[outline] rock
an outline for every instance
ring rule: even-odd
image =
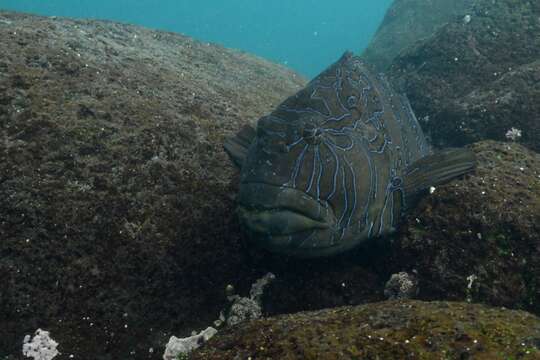
[[[33,337],[26,335],[23,341],[22,354],[27,358],[32,358],[35,360],[51,360],[55,358],[59,353],[57,349],[58,343],[50,337],[50,333],[41,329],[37,329]]]
[[[387,282],[385,286],[384,293],[387,299],[391,300],[406,299],[413,299],[417,295],[418,291],[418,281],[415,275],[410,274],[406,272],[398,272],[400,273],[393,274]]]
[[[183,338],[179,338],[172,336],[167,344],[164,355],[163,356],[163,360],[177,360],[182,358],[182,356],[187,357],[189,353],[201,346],[216,334],[217,330],[211,327],[209,327],[197,334],[189,337]]]
[[[389,264],[395,264],[396,271],[403,269],[416,269],[419,283],[419,299],[440,299],[465,300],[527,310],[540,315],[540,155],[517,144],[486,141],[471,145],[478,157],[478,167],[475,173],[461,180],[438,187],[434,193],[425,197],[418,206],[407,218],[400,235],[393,244],[394,249]]]
[[[369,45],[363,52],[361,56],[380,71],[386,71],[396,56],[416,42],[429,37],[442,26],[451,21],[458,19],[469,19],[468,23],[472,20],[468,12],[473,0],[432,0],[428,1],[422,0],[395,0],[389,8],[381,25]]]
[[[230,282],[245,290],[261,275],[251,269],[243,255],[238,227],[233,217],[234,169],[222,149],[222,140],[247,122],[256,120],[305,84],[305,80],[285,68],[246,54],[197,41],[184,36],[106,21],[48,18],[0,11],[0,229],[0,320],[0,355],[20,353],[20,343],[27,332],[45,326],[61,344],[61,353],[97,359],[123,358],[131,353],[143,356],[165,344],[171,333],[181,335],[210,324],[227,301],[222,289]]]
[[[300,313],[252,321],[219,333],[203,346],[190,354],[190,360],[276,359],[303,359],[307,360],[346,359],[437,359],[444,358],[455,359],[484,358],[488,359],[505,358],[539,358],[540,319],[526,312],[487,307],[477,304],[442,302],[398,301],[388,301],[353,307],[345,307]]]
[[[231,304],[226,316],[226,322],[227,326],[233,326],[245,321],[261,318],[263,312],[262,305],[262,298],[265,288],[275,279],[275,275],[271,273],[268,273],[256,281],[251,288],[249,297],[242,297],[234,294],[227,297],[228,300]],[[228,285],[225,292],[230,291]]]
[[[460,146],[484,139],[505,140],[505,133],[513,127],[522,130],[521,144],[540,152],[540,5],[539,1],[487,0],[472,0],[469,23],[458,18],[445,25],[429,38],[411,46],[394,59],[388,75],[397,86],[407,94],[423,128],[437,146]]]

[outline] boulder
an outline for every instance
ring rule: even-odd
[[[515,128],[522,131],[521,144],[540,152],[540,5],[539,1],[487,0],[473,0],[468,19],[458,18],[445,25],[428,38],[414,44],[399,54],[394,60],[389,70],[389,77],[407,94],[423,128],[436,146],[459,146],[485,139],[504,140],[508,130]]]
[[[540,315],[540,155],[517,144],[486,141],[471,145],[478,157],[478,168],[474,174],[435,189],[431,195],[426,196],[408,217],[402,228],[402,232],[393,243],[393,255],[387,264],[400,264],[393,271],[415,271],[419,282],[419,299],[467,300],[527,310]]]
[[[19,355],[24,335],[45,327],[59,343],[59,352],[81,358],[116,359],[131,355],[157,358],[170,335],[186,335],[213,322],[226,302],[225,286],[232,282],[245,289],[260,275],[245,265],[238,228],[233,216],[234,170],[222,148],[223,139],[237,130],[243,123],[256,120],[305,84],[305,80],[289,70],[250,55],[179,35],[114,22],[40,17],[0,11],[0,211],[0,356]]]
[[[368,46],[362,53],[362,57],[380,71],[386,71],[396,56],[416,42],[429,37],[442,26],[451,21],[464,18],[473,0],[429,0],[395,0],[387,11],[382,23]]]
[[[204,345],[189,356],[190,360],[280,359],[286,360],[375,359],[385,360],[404,359],[498,359],[530,358],[534,359],[540,357],[540,319],[526,312],[487,307],[477,304],[443,302],[389,301],[353,307],[345,307],[308,312],[257,320],[220,332]]]

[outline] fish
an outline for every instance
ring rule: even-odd
[[[361,244],[383,238],[395,232],[403,218],[418,202],[429,189],[473,171],[476,165],[475,153],[465,148],[432,151],[406,96],[395,92],[383,74],[373,72],[364,60],[346,51],[341,58],[308,83],[306,87],[284,101],[269,114],[257,120],[256,128],[246,125],[235,135],[225,140],[224,148],[231,159],[240,169],[240,183],[236,201],[239,221],[251,242],[267,250],[291,256],[310,258],[333,256],[355,249]]]

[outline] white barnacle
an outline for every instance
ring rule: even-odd
[[[517,141],[522,135],[522,131],[519,129],[513,127],[507,131],[505,135],[506,138],[512,141]]]

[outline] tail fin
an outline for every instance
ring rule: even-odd
[[[432,186],[438,186],[466,173],[473,171],[476,166],[476,158],[474,153],[468,149],[447,149],[422,158],[413,163],[406,169],[404,177],[404,185],[405,203],[407,207],[413,206],[417,201],[422,192]]]

